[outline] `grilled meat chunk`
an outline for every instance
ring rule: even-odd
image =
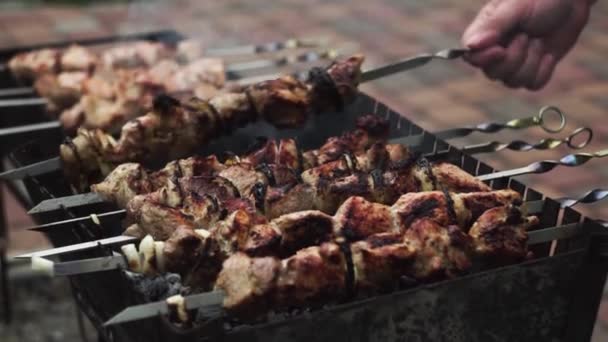
[[[98,56],[90,50],[82,46],[76,45],[72,45],[62,52],[60,59],[60,67],[61,71],[77,71],[92,72],[96,66],[99,62]]]
[[[432,220],[428,219],[423,219],[415,222],[407,229],[404,236],[405,240],[410,241],[413,248],[416,252],[414,261],[406,275],[418,280],[423,281],[451,278],[463,273],[472,267],[472,262],[470,258],[472,245],[470,237],[457,226],[452,225],[448,226],[443,226]]]
[[[301,250],[292,257],[282,260],[270,257],[258,258],[252,258],[242,253],[238,253],[228,259],[224,264],[216,283],[216,288],[221,289],[226,293],[224,304],[226,310],[241,317],[250,318],[271,308],[279,308],[296,307],[335,300],[341,297],[347,287],[346,278],[346,259],[336,244],[329,243]]]
[[[155,42],[142,41],[133,43],[123,44],[110,48],[101,54],[101,60],[104,67],[112,69],[119,68],[132,68],[144,66],[150,66],[161,60],[172,56],[172,50],[164,44]]]
[[[398,287],[400,283],[400,278],[404,275],[406,271],[412,268],[416,255],[416,251],[414,243],[404,238],[402,233],[381,233],[370,235],[367,239],[351,244],[351,255],[354,274],[355,279],[354,283],[355,291],[360,294],[384,292],[392,290]]]
[[[528,256],[527,241],[527,230],[532,227],[538,224],[538,218],[534,216],[524,216],[518,207],[511,205],[506,205],[487,210],[478,218],[469,231],[470,236],[474,239],[475,253],[491,264],[503,265],[523,261]]]

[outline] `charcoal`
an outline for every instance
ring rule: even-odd
[[[183,294],[188,293],[188,288],[182,285],[181,276],[178,274],[170,273],[154,276],[148,276],[135,273],[127,272],[129,278],[133,284],[136,291],[142,295],[144,300],[150,302],[162,300],[174,295]]]

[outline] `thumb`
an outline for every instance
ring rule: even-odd
[[[529,4],[529,0],[492,0],[481,9],[477,16],[465,31],[462,38],[462,44],[466,47],[473,50],[484,49],[491,46],[499,44],[526,18],[527,10]]]

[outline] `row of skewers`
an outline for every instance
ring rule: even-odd
[[[214,156],[173,161],[161,170],[152,172],[135,163],[124,164],[116,168],[103,182],[92,187],[94,192],[128,210],[126,234],[142,239],[138,249],[132,244],[122,246],[122,255],[113,262],[103,259],[103,264],[149,275],[176,271],[193,292],[214,288],[224,291],[224,310],[241,319],[257,318],[266,311],[339,299],[353,291],[360,293],[383,291],[398,286],[400,272],[419,281],[449,278],[470,270],[474,259],[480,258],[490,265],[502,264],[524,260],[529,256],[525,242],[526,230],[537,222],[536,218],[524,216],[519,194],[509,190],[491,191],[488,186],[449,163],[428,164],[403,146],[385,143],[388,126],[376,116],[364,116],[359,120],[358,129],[336,138],[330,138],[320,149],[299,153],[294,140],[269,141],[247,155],[229,157],[223,164]],[[397,255],[403,258],[401,271],[393,269]],[[301,277],[312,277],[305,288],[298,288]],[[446,254],[438,253],[436,243],[445,242]],[[358,278],[347,281],[348,264]],[[350,254],[337,247],[347,242],[351,245]],[[36,266],[49,267],[44,261],[35,258]],[[268,266],[273,274],[259,274]],[[295,170],[303,170],[298,180]],[[328,277],[324,270],[337,277]],[[182,318],[188,317],[181,308]]]
[[[243,72],[275,68],[290,64],[309,63],[325,59],[331,60],[337,56],[336,51],[332,49],[321,50],[314,44],[293,40],[288,46],[294,48],[304,46],[316,49],[311,51],[297,52],[277,58],[270,57],[246,62],[227,64],[220,57],[208,57],[199,41],[185,40],[179,42],[173,47],[163,43],[145,41],[126,43],[108,49],[98,54],[83,46],[73,45],[63,50],[55,49],[45,49],[18,54],[9,61],[8,66],[16,78],[33,80],[34,88],[43,99],[49,113],[58,116],[59,122],[68,133],[74,133],[78,127],[97,128],[113,132],[128,120],[144,114],[151,109],[153,97],[164,92],[183,98],[194,96],[205,99],[220,93],[235,90],[257,79],[242,79]],[[8,99],[1,102],[23,102]],[[38,103],[30,100],[26,103]]]
[[[114,201],[126,214],[124,234],[141,241],[138,248],[133,244],[125,245],[113,266],[148,275],[178,273],[190,291],[220,290],[224,311],[243,320],[256,318],[271,310],[308,306],[346,299],[354,294],[379,293],[398,287],[403,277],[423,282],[454,277],[478,267],[500,265],[523,261],[530,257],[527,245],[527,230],[539,221],[534,217],[526,215],[519,193],[509,190],[492,191],[489,186],[455,166],[444,162],[432,163],[403,145],[388,143],[388,125],[376,116],[362,116],[355,131],[330,139],[320,149],[302,152],[293,139],[266,142],[246,155],[223,158],[212,156],[174,160],[158,171],[149,170],[148,165],[191,155],[199,146],[248,122],[262,119],[281,128],[301,126],[312,113],[339,111],[356,97],[359,81],[369,79],[360,69],[364,57],[357,55],[323,69],[314,68],[306,82],[288,76],[255,84],[238,93],[222,94],[207,100],[194,99],[182,102],[167,96],[156,97],[153,111],[125,125],[118,140],[99,130],[80,129],[76,137],[61,145],[60,154],[66,171],[76,189],[84,192],[89,187],[105,200]],[[189,321],[183,302],[177,302],[180,320]],[[34,257],[36,265],[53,269],[59,266]]]
[[[143,238],[138,250],[133,244],[121,247],[129,270],[143,273],[176,272],[191,289],[206,290],[216,287],[225,291],[225,309],[240,318],[255,317],[263,311],[288,306],[308,305],[317,300],[337,299],[355,284],[359,291],[376,291],[394,286],[399,277],[396,273],[410,274],[419,280],[457,276],[471,267],[469,252],[474,250],[500,262],[520,261],[526,259],[525,230],[537,220],[524,215],[517,209],[521,201],[518,193],[509,190],[495,191],[453,165],[445,163],[429,164],[411,153],[403,146],[384,143],[382,124],[377,118],[362,117],[358,130],[330,140],[319,149],[303,153],[300,161],[293,141],[270,142],[249,154],[220,164],[215,156],[175,161],[160,171],[149,173],[136,164],[121,165],[101,183],[91,188],[128,209],[126,234]],[[492,236],[512,228],[514,240],[508,242]],[[357,276],[349,281],[346,277],[348,271]],[[305,170],[297,178],[295,169]],[[343,248],[351,248],[351,253],[344,252]],[[257,274],[264,270],[273,274]]]

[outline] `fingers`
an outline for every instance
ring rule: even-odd
[[[471,54],[468,59],[471,64],[481,67],[487,77],[493,80],[500,80],[507,86],[513,88],[518,88],[523,87],[532,90],[537,90],[541,88],[548,82],[555,67],[557,60],[554,55],[548,52],[544,41],[538,38],[530,39],[527,35],[519,34],[506,48],[502,48],[502,58],[498,58],[500,53],[492,52],[494,48],[489,48],[485,50]]]
[[[539,39],[532,39],[529,44],[529,48],[522,50],[523,59],[519,66],[510,70],[510,72],[501,76],[507,86],[515,88],[522,87],[531,88],[535,85],[535,80],[543,55],[544,50],[543,47],[543,42]]]
[[[551,54],[545,54],[541,59],[540,64],[537,71],[534,82],[533,82],[531,87],[528,88],[531,90],[538,90],[545,86],[550,80],[555,68],[557,63],[557,59]]]
[[[472,50],[482,50],[498,44],[507,34],[517,27],[521,20],[527,17],[525,14],[529,5],[527,1],[507,0],[492,0],[481,9],[477,16],[465,31],[462,37],[462,45]]]
[[[471,64],[477,67],[482,68],[501,62],[505,58],[506,54],[506,49],[500,46],[493,46],[488,48],[470,53],[465,56],[465,59]]]
[[[482,68],[490,79],[498,79],[505,80],[507,79],[518,70],[519,70],[526,60],[529,42],[528,36],[524,34],[519,34],[512,40],[506,49],[505,58],[499,63],[495,63]]]

